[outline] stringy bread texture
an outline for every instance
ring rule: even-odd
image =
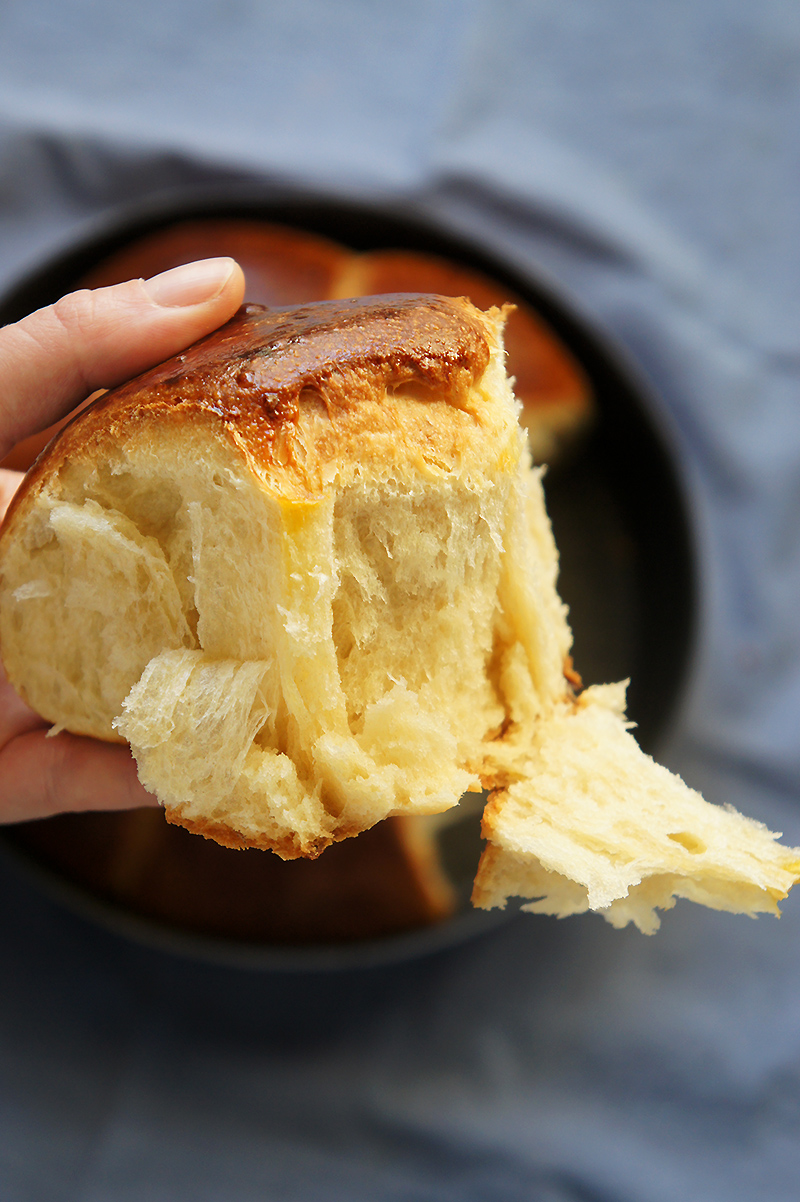
[[[782,846],[764,826],[728,808],[711,805],[678,778],[642,752],[624,722],[624,684],[589,687],[574,704],[559,705],[538,729],[524,778],[494,796],[484,811],[483,832],[489,842],[476,877],[473,900],[480,907],[504,906],[510,896],[533,899],[522,909],[560,916],[597,910],[616,928],[632,922],[649,935],[660,926],[656,908],[669,909],[679,896],[717,909],[745,913],[778,912],[777,900],[785,897],[800,872],[799,850]]]
[[[557,559],[538,473],[531,470],[503,360],[498,313],[484,318],[491,353],[484,373],[459,400],[383,387],[333,420],[313,396],[300,410],[291,454],[259,460],[245,433],[224,429],[212,414],[187,423],[146,416],[108,437],[93,430],[91,411],[63,435],[26,488],[0,540],[0,644],[9,678],[38,713],[73,732],[130,741],[144,785],[159,796],[171,820],[234,846],[267,846],[285,857],[318,855],[331,841],[358,833],[389,815],[430,815],[452,808],[466,790],[494,789],[483,820],[487,845],[476,880],[474,902],[482,907],[503,906],[510,895],[529,899],[532,910],[561,915],[596,909],[617,927],[632,921],[648,933],[677,896],[748,914],[775,908],[799,873],[800,852],[781,847],[763,827],[705,801],[642,753],[625,727],[623,686],[591,688],[576,698],[564,674],[571,638],[556,587]],[[336,422],[342,451],[324,452]]]

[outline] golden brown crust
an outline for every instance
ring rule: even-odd
[[[333,838],[300,845],[295,836],[288,836],[282,839],[275,839],[264,832],[247,836],[224,822],[206,819],[202,817],[194,818],[186,817],[177,807],[165,807],[165,815],[168,822],[208,839],[228,848],[240,850],[251,849],[270,850],[285,860],[303,858],[311,860],[315,859],[334,842],[345,837],[338,834]]]
[[[139,278],[148,278],[179,265],[208,257],[228,256],[237,260],[245,273],[244,301],[273,306],[302,304],[337,296],[336,281],[346,268],[352,252],[326,238],[287,226],[261,221],[210,219],[178,221],[159,231],[135,240],[102,261],[73,284],[74,288],[100,288]],[[54,436],[69,421],[69,416],[17,444],[0,463],[0,467],[25,471]]]
[[[282,838],[276,838],[263,832],[246,835],[222,821],[210,820],[203,817],[193,818],[182,813],[179,807],[165,806],[165,815],[168,822],[232,849],[249,849],[270,850],[284,860],[302,859],[315,860],[330,846],[362,833],[363,828],[342,824],[328,837],[302,841],[293,833]]]
[[[276,309],[246,304],[226,325],[181,354],[103,398],[100,405],[118,408],[141,393],[168,406],[196,407],[238,424],[249,419],[268,429],[295,418],[304,390],[322,393],[329,405],[344,407],[353,403],[352,383],[361,375],[370,389],[397,387],[412,381],[452,396],[454,404],[482,374],[490,356],[484,319],[466,302],[445,297],[397,294]]]
[[[352,446],[363,434],[358,411],[365,401],[381,402],[389,390],[412,384],[424,396],[457,407],[486,368],[490,356],[489,327],[483,314],[465,300],[423,295],[401,295],[326,302],[277,310],[246,304],[228,323],[184,352],[99,398],[64,427],[36,463],[10,506],[8,517],[71,457],[88,457],[112,446],[156,416],[170,422],[210,421],[230,435],[257,469],[294,467],[291,443],[301,415],[322,411],[348,429]],[[342,447],[324,436],[318,439],[318,453],[334,461]],[[429,435],[432,447],[443,432],[432,429]],[[391,426],[395,419],[386,415],[384,425]]]
[[[449,296],[465,296],[481,310],[513,304],[503,331],[509,374],[514,377],[516,394],[523,406],[533,414],[545,407],[553,405],[563,406],[586,418],[591,410],[591,388],[582,368],[530,306],[513,292],[479,273],[437,256],[402,250],[379,250],[352,257],[345,265],[336,282],[337,296],[349,296],[388,292],[431,292]]]
[[[473,906],[477,908],[492,908],[496,906],[500,908],[505,908],[505,902],[500,903],[497,899],[485,886],[484,882],[492,879],[493,874],[502,864],[502,854],[496,846],[490,843],[482,851],[470,899]],[[487,837],[484,832],[483,838]]]
[[[491,792],[481,818],[481,838],[487,842],[481,855],[471,895],[471,904],[478,908],[490,908],[498,903],[486,889],[485,882],[490,881],[495,873],[503,864],[503,855],[493,840],[496,824],[506,797],[506,787],[500,787]]]
[[[569,352],[526,302],[498,283],[473,270],[434,255],[404,250],[380,250],[358,254],[324,237],[287,226],[256,220],[212,218],[201,220],[181,220],[123,246],[75,283],[77,287],[97,288],[139,277],[148,277],[185,262],[209,256],[230,255],[242,265],[246,279],[245,300],[279,307],[327,299],[400,292],[467,297],[482,310],[511,303],[504,336],[509,374],[515,379],[515,391],[523,407],[523,421],[531,430],[534,455],[550,458],[589,424],[594,404],[585,374]],[[26,470],[67,418],[14,448],[0,466]]]

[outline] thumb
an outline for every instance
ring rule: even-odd
[[[3,384],[0,405],[0,458],[22,438],[53,423],[96,389],[112,387],[175,354],[229,319],[243,301],[244,277],[239,265],[230,258],[215,258],[180,266],[145,281],[137,280],[107,288],[75,292],[13,324],[0,329],[0,380]]]

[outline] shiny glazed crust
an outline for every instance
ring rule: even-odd
[[[483,314],[464,299],[400,294],[326,302],[275,310],[248,303],[227,324],[186,351],[99,398],[63,428],[34,464],[13,502],[5,525],[61,464],[75,457],[90,459],[159,418],[182,424],[204,421],[223,428],[262,476],[292,477],[299,495],[317,493],[325,486],[316,468],[329,464],[340,470],[342,453],[361,457],[364,436],[379,431],[397,435],[396,414],[381,403],[388,390],[410,388],[419,396],[458,408],[485,370],[497,335]],[[432,421],[425,435],[428,455],[440,462],[474,451],[479,462],[482,457],[480,436],[460,447]],[[303,418],[313,422],[313,451],[302,435]],[[368,429],[358,414],[369,407]],[[322,415],[329,433],[321,432],[317,419]]]

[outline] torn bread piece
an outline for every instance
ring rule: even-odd
[[[389,817],[441,814],[467,791],[494,790],[483,820],[488,843],[475,884],[475,904],[495,907],[514,894],[553,914],[595,908],[616,924],[655,927],[654,911],[681,895],[746,914],[773,908],[799,873],[800,857],[755,824],[708,804],[642,753],[626,728],[622,686],[576,690],[566,613],[556,591],[557,558],[538,473],[532,467],[504,363],[501,310],[480,311],[463,299],[399,294],[273,310],[247,305],[230,323],[181,355],[97,400],[57,437],[27,477],[0,533],[0,649],[11,683],[43,717],[77,733],[130,741],[143,783],[164,803],[168,819],[229,846],[270,848],[285,858],[308,857]]]
[[[633,922],[643,933],[653,934],[660,924],[656,909],[670,909],[680,896],[716,909],[754,915],[760,912],[778,913],[777,902],[786,896],[800,873],[800,850],[782,846],[763,825],[728,808],[712,805],[641,750],[624,722],[625,685],[588,687],[574,702],[560,704],[538,728],[522,778],[492,796],[484,811],[482,831],[488,842],[481,859],[473,891],[473,904],[483,908],[504,907],[511,896],[529,899],[522,909],[562,917],[593,909],[618,928]]]

